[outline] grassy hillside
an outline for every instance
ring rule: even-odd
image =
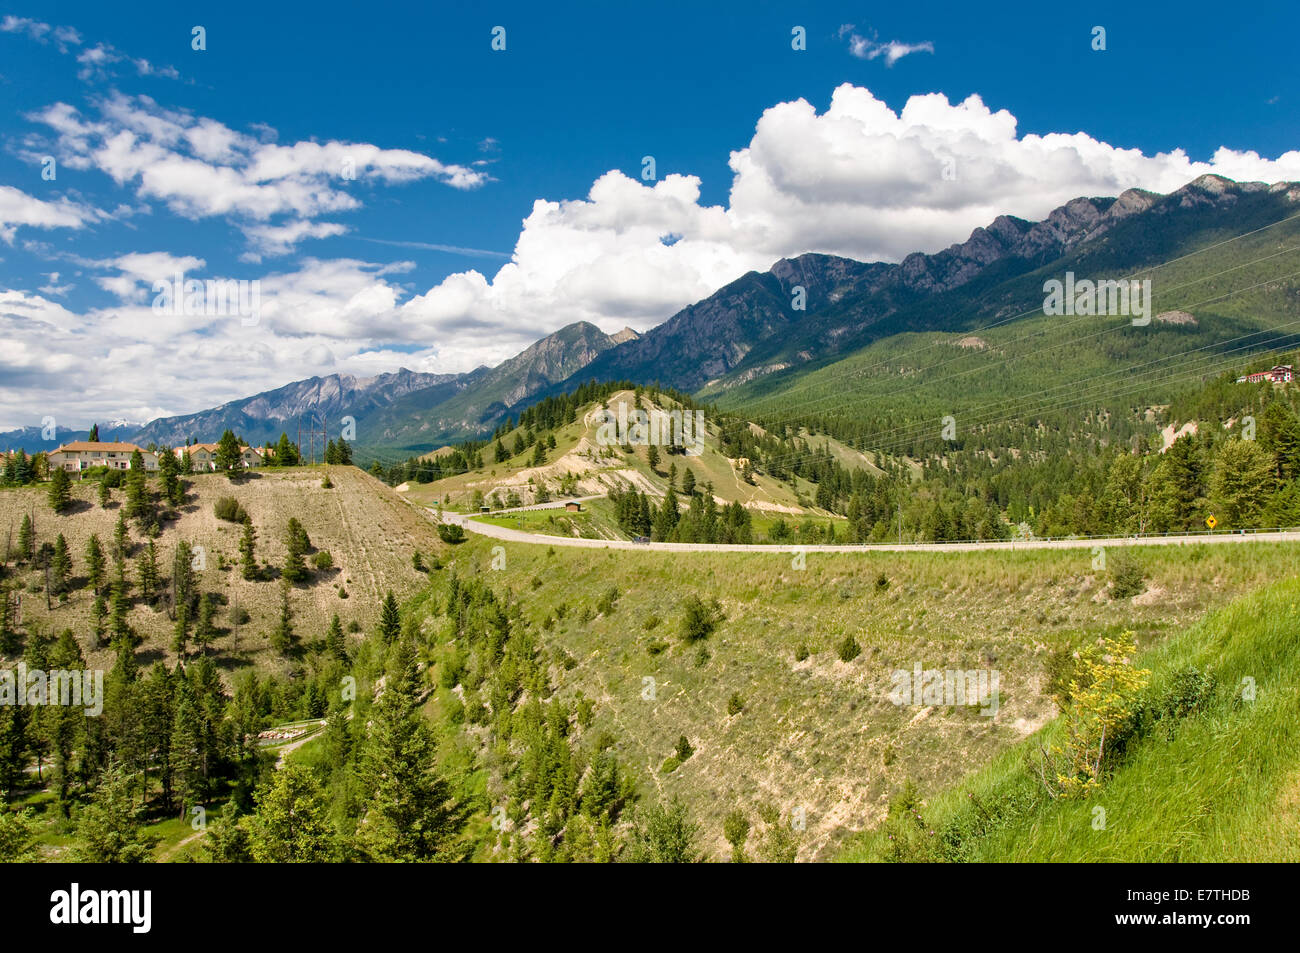
[[[506,544],[504,569],[491,570],[495,542],[475,539],[457,548],[415,614],[421,631],[440,631],[442,591],[452,574],[479,576],[496,590],[513,592],[562,699],[592,698],[595,714],[586,736],[611,733],[647,804],[680,797],[702,827],[701,843],[715,859],[729,853],[721,831],[724,815],[738,807],[756,821],[759,810],[804,811],[806,829],[797,837],[799,859],[830,857],[846,835],[879,824],[892,797],[908,778],[935,792],[1013,747],[1055,716],[1046,689],[1046,665],[1055,647],[1134,627],[1145,645],[1154,645],[1230,597],[1259,587],[1291,569],[1293,549],[1266,545],[1132,550],[1147,577],[1140,596],[1112,600],[1108,574],[1094,572],[1086,552],[809,555],[805,569],[796,569],[791,554],[618,553]],[[933,668],[995,666],[1001,673],[1001,710],[992,722],[967,708],[908,711],[889,703],[890,672],[917,662]],[[692,644],[680,636],[686,605],[691,596],[718,601],[724,619],[710,636]],[[674,749],[684,735],[694,752],[674,767]],[[840,660],[846,636],[858,644],[859,654]],[[488,743],[471,730],[460,742]],[[491,749],[478,752],[490,764]]]
[[[884,828],[851,842],[842,858],[853,861],[889,859],[1038,862],[1295,862],[1300,859],[1300,815],[1296,810],[1300,779],[1300,731],[1294,715],[1300,700],[1300,659],[1295,650],[1295,633],[1300,621],[1300,580],[1290,578],[1234,600],[1141,654],[1135,665],[1151,671],[1150,684],[1139,698],[1160,716],[1153,723],[1141,722],[1097,792],[1087,799],[1051,798],[1034,770],[1039,747],[1060,744],[1067,722],[1061,717],[960,784],[947,789],[919,808],[920,825],[897,818]],[[1104,809],[1104,828],[1097,829],[1097,808]],[[1171,710],[1156,703],[1171,698],[1179,703]]]
[[[369,629],[386,590],[408,597],[426,578],[412,567],[413,550],[428,553],[442,547],[429,521],[381,482],[353,467],[328,467],[333,489],[321,488],[325,467],[261,470],[237,484],[218,474],[191,475],[186,500],[155,541],[157,559],[164,581],[170,578],[173,553],[180,539],[203,549],[204,567],[195,571],[199,590],[217,593],[225,603],[216,620],[220,632],[212,647],[222,668],[248,663],[280,669],[289,663],[269,650],[267,637],[278,621],[280,591],[274,578],[286,554],[284,534],[290,516],[298,518],[307,532],[314,550],[330,552],[334,568],[314,571],[310,580],[293,588],[290,599],[296,632],[303,641],[319,639],[336,612],[345,627]],[[123,503],[122,490],[114,490],[109,508],[99,507],[92,483],[73,486],[74,507],[62,517],[50,511],[45,485],[0,490],[0,533],[11,533],[15,548],[22,516],[33,516],[38,544],[65,536],[72,559],[75,589],[65,603],[54,599],[52,611],[46,608],[43,572],[33,566],[9,564],[21,601],[24,627],[54,634],[71,627],[91,666],[110,667],[114,652],[93,644],[92,594],[86,586],[86,541],[94,533],[108,551]],[[129,622],[143,642],[139,649],[142,662],[175,661],[170,645],[173,624],[167,613],[137,603],[130,609]],[[224,496],[234,497],[249,515],[256,530],[256,559],[268,572],[264,581],[244,581],[238,568],[241,525],[216,518],[213,505]],[[138,559],[147,542],[132,523],[128,575],[138,593]],[[249,620],[236,627],[230,615],[237,605],[249,614]]]
[[[808,504],[810,485],[805,480],[794,485],[758,474],[747,484],[735,462],[721,448],[717,424],[706,412],[702,451],[699,455],[669,454],[661,447],[657,467],[650,467],[648,447],[601,446],[598,439],[599,423],[595,413],[602,407],[617,417],[620,407],[672,411],[681,407],[665,396],[657,403],[643,393],[639,398],[632,390],[618,390],[601,403],[583,407],[576,421],[552,431],[556,447],[547,452],[545,463],[532,464],[532,446],[499,462],[492,461],[492,442],[483,449],[484,465],[461,474],[428,483],[407,483],[402,491],[412,501],[430,506],[444,501],[451,509],[473,510],[477,492],[488,505],[503,504],[513,493],[524,506],[536,502],[538,489],[544,485],[556,496],[565,477],[572,477],[572,495],[604,494],[611,489],[635,488],[657,499],[664,496],[671,467],[677,472],[678,488],[689,470],[698,485],[712,483],[716,498],[723,502],[739,501],[757,513],[827,515]],[[867,459],[830,437],[817,437],[816,445],[860,467],[870,468]],[[500,443],[510,452],[523,430],[519,427],[501,436]]]

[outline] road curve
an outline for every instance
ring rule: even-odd
[[[503,541],[558,546],[673,552],[861,553],[874,551],[939,552],[963,552],[989,550],[1069,549],[1120,546],[1219,544],[1251,542],[1300,542],[1300,530],[1172,536],[1102,537],[1067,539],[934,543],[815,544],[807,545],[691,543],[656,542],[638,543],[628,540],[604,540],[536,534],[480,522],[471,518],[474,514],[462,514],[443,511],[443,521],[462,526],[466,531]],[[601,498],[597,495],[496,511],[490,515],[498,516],[510,513],[563,507],[565,503]],[[429,512],[436,513],[436,508],[428,507]]]

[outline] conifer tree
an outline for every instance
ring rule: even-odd
[[[51,594],[66,600],[72,569],[71,560],[66,540],[63,534],[59,534],[56,540],[53,556],[50,563],[51,579]]]
[[[217,607],[216,598],[213,593],[205,591],[200,595],[193,638],[194,643],[199,650],[205,653],[215,636],[214,619]]]
[[[35,535],[33,523],[30,514],[24,514],[21,522],[18,540],[18,547],[20,558],[25,561],[30,562],[35,558]]]
[[[114,531],[114,548],[113,557],[116,562],[123,562],[129,554],[130,544],[125,512],[121,510]]]
[[[293,649],[296,639],[292,623],[292,615],[289,597],[290,585],[286,578],[282,583],[280,589],[281,593],[279,621],[270,638],[271,645],[279,654],[287,656]]]
[[[370,860],[380,862],[432,860],[441,856],[458,830],[457,819],[451,805],[451,788],[434,770],[435,746],[431,733],[418,708],[419,687],[414,646],[404,639],[394,643],[390,651],[384,687],[371,712],[371,722],[362,751],[360,773],[367,792],[367,807],[358,827],[358,845]]]
[[[156,543],[151,539],[139,557],[139,577],[142,599],[149,605],[154,605],[159,595],[160,579],[156,554]]]
[[[234,480],[242,467],[242,450],[239,440],[231,430],[226,429],[219,440],[215,455],[214,465],[217,471],[226,473],[229,478]]]
[[[291,760],[282,770],[273,772],[269,785],[258,796],[256,810],[248,819],[249,848],[254,860],[260,863],[304,863],[325,862],[335,859],[337,852],[333,831],[328,818],[328,806],[324,791],[314,772],[306,766]]]
[[[386,645],[392,644],[398,637],[401,631],[401,623],[399,609],[395,598],[390,590],[386,595],[381,607],[381,614],[378,629],[380,640]]]
[[[307,571],[304,556],[307,547],[305,543],[306,535],[297,519],[291,518],[285,534],[284,540],[287,552],[281,576],[291,584],[296,584],[307,578]]]
[[[88,579],[93,593],[96,597],[100,596],[105,579],[106,559],[102,545],[97,534],[92,534],[89,538],[86,545],[86,559]]]
[[[54,512],[60,514],[64,513],[71,505],[70,480],[67,472],[61,466],[52,470],[49,491],[49,499],[50,505]]]
[[[325,648],[327,655],[344,662],[347,657],[345,637],[339,616],[336,612],[332,618],[325,640]]]
[[[78,818],[73,854],[82,863],[141,863],[149,860],[158,837],[143,832],[139,810],[132,792],[138,782],[121,767],[114,767],[105,775],[90,802],[82,810]]]
[[[253,581],[259,578],[260,574],[255,557],[255,534],[251,518],[246,517],[243,524],[243,529],[239,545],[239,550],[241,558],[241,572],[242,578],[248,581]]]

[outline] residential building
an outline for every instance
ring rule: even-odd
[[[137,451],[141,453],[146,471],[155,471],[158,467],[158,455],[131,443],[88,441],[74,441],[63,445],[47,454],[50,467],[59,467],[69,472],[77,473],[97,467],[104,467],[117,470],[128,470],[133,453]]]

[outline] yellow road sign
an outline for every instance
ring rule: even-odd
[[[1216,518],[1211,514],[1205,521],[1207,526],[1211,529],[1215,528],[1217,524]]]

